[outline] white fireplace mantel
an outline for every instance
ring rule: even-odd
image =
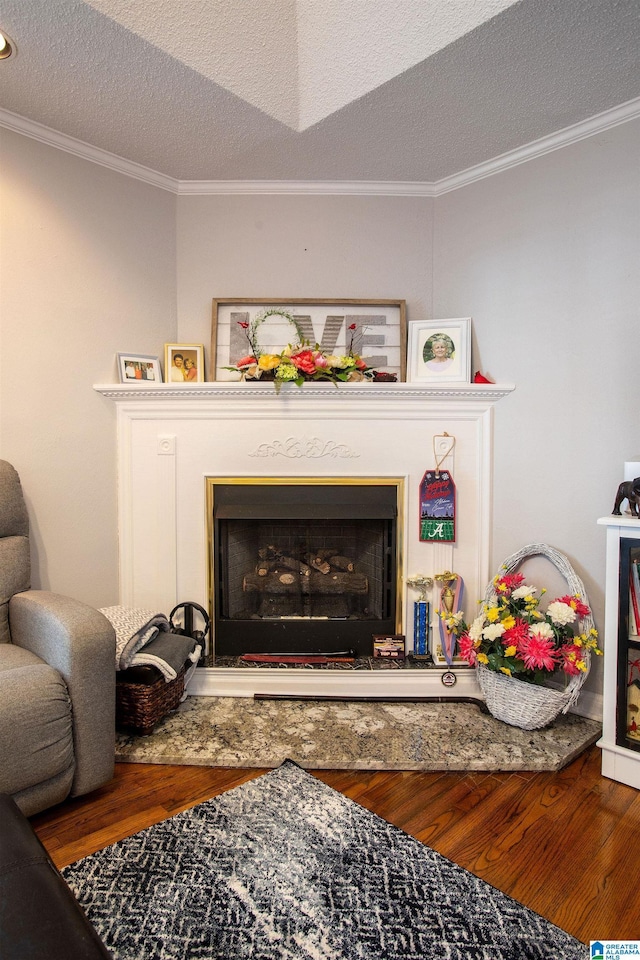
[[[514,390],[514,384],[431,386],[408,383],[305,384],[301,389],[288,384],[277,394],[273,384],[215,382],[198,384],[97,384],[94,389],[117,406],[120,604],[169,612],[176,603],[188,600],[210,607],[205,487],[207,477],[401,477],[405,480],[404,575],[433,574],[449,569],[460,573],[465,582],[467,610],[472,613],[490,575],[493,405]],[[442,670],[335,671],[199,668],[191,681],[189,692],[196,695],[286,694],[368,696],[480,696],[472,669],[457,668],[457,686],[446,689],[440,682]],[[419,541],[418,494],[424,471],[433,467],[438,444],[445,433],[456,443],[441,467],[451,470],[457,489],[457,536],[455,545]],[[403,630],[411,648],[412,602],[418,596],[405,588],[402,598]]]

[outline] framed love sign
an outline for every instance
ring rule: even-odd
[[[426,470],[420,485],[420,541],[455,542],[456,536],[456,496],[455,485],[449,470]]]
[[[402,300],[380,299],[357,299],[263,298],[259,300],[248,298],[218,298],[213,300],[210,371],[212,380],[237,380],[239,376],[228,369],[252,351],[255,345],[247,341],[246,331],[256,319],[266,312],[278,313],[271,308],[280,307],[280,316],[272,316],[260,326],[259,335],[261,352],[277,354],[296,339],[302,339],[313,347],[316,343],[327,354],[344,354],[350,346],[370,367],[393,374],[401,381],[406,380],[406,302]],[[286,317],[294,319],[294,329]]]

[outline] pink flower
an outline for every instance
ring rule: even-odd
[[[327,358],[319,351],[315,351],[313,354],[313,358],[316,366],[319,369],[325,369],[329,366]]]
[[[557,599],[557,602],[561,602],[566,604],[572,608],[576,612],[579,617],[585,617],[589,615],[590,611],[589,607],[582,602],[577,596],[566,595]]]
[[[528,636],[529,628],[528,624],[524,621],[520,619],[516,619],[514,626],[506,630],[502,637],[502,643],[506,646],[517,645]]]
[[[256,363],[255,357],[251,355],[248,355],[239,360],[236,365],[240,370],[244,367],[250,366]]]
[[[461,656],[471,665],[475,665],[477,658],[477,653],[474,640],[470,637],[468,633],[464,633],[458,640],[458,645]]]
[[[360,370],[363,370],[367,368],[367,363],[366,365],[365,361],[358,357],[355,364],[356,368]]]
[[[586,669],[586,665],[584,661],[584,650],[577,645],[568,643],[563,646],[560,651],[562,670],[569,675],[578,675]]]
[[[509,596],[512,591],[524,583],[524,575],[519,573],[515,573],[513,574],[506,574],[501,577],[496,577],[494,583],[498,595]]]
[[[536,634],[532,634],[522,638],[517,645],[517,656],[523,661],[527,669],[543,669],[552,672],[556,667],[559,654],[555,649],[553,639]]]
[[[314,359],[313,352],[309,350],[305,350],[291,356],[291,363],[299,370],[304,373],[313,374],[316,369],[316,364]]]

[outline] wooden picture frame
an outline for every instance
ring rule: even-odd
[[[390,299],[326,299],[304,298],[215,298],[212,302],[212,315],[210,375],[213,380],[238,380],[240,375],[228,369],[251,350],[245,334],[246,325],[264,310],[277,307],[294,316],[306,339],[313,345],[317,342],[328,353],[344,354],[353,340],[354,350],[374,369],[395,374],[398,380],[406,380],[406,352],[407,348],[406,301]],[[273,317],[259,329],[266,351],[281,352],[296,334],[284,318]]]
[[[165,346],[165,382],[174,384],[181,383],[201,383],[205,381],[204,357],[204,344],[168,343]]]
[[[159,356],[143,355],[132,353],[117,353],[117,360],[120,383],[148,383],[153,382],[162,383],[162,373]]]
[[[471,383],[471,317],[430,321],[410,321],[408,335],[408,356],[407,365],[409,382],[440,383]]]

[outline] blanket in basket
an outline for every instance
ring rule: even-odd
[[[149,665],[157,667],[168,682],[174,680],[187,660],[191,661],[190,676],[198,661],[202,650],[201,645],[190,637],[170,633],[171,625],[165,615],[148,609],[132,608],[117,605],[100,609],[100,612],[110,621],[116,633],[115,667],[117,671],[124,670],[132,666]]]

